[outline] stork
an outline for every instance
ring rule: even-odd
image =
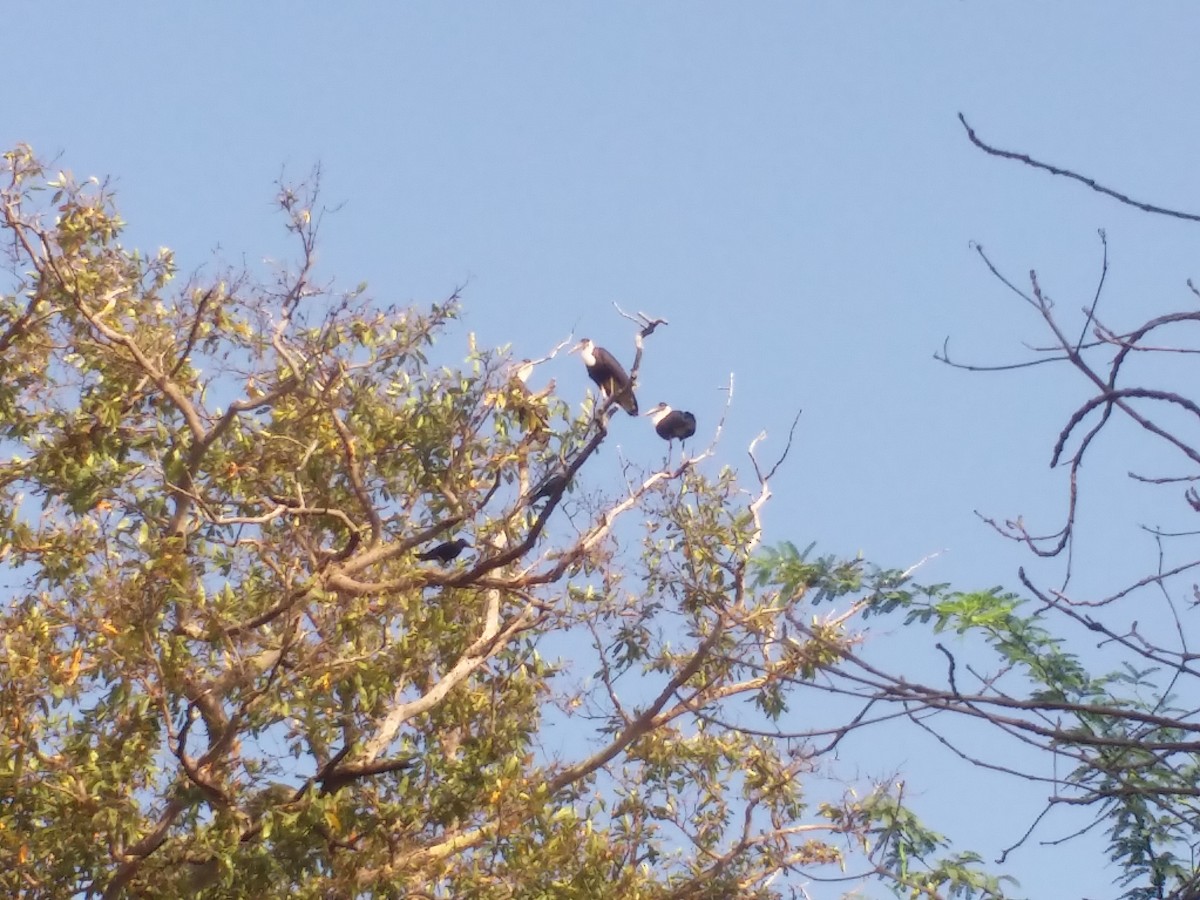
[[[606,397],[613,398],[630,416],[638,415],[638,407],[630,376],[612,354],[603,348],[596,346],[590,339],[584,338],[571,352],[580,351],[589,376],[601,389]]]
[[[533,371],[534,363],[529,359],[523,359],[514,371],[514,377],[528,393],[527,381]]]
[[[553,389],[553,381],[542,393],[534,394],[528,386],[527,381],[534,369],[534,363],[526,358],[512,372],[511,385],[515,395],[513,406],[526,432],[537,433],[545,432],[549,425],[546,410],[541,399],[548,391]]]
[[[437,561],[445,564],[450,562],[460,555],[463,549],[470,546],[465,539],[460,538],[442,543],[418,555],[417,559],[423,561]]]
[[[694,415],[690,412],[674,409],[665,403],[660,403],[643,415],[652,417],[656,433],[662,438],[669,441],[678,440],[682,442],[696,433],[696,420]]]

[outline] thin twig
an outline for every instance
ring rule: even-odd
[[[1150,213],[1158,214],[1190,221],[1200,222],[1200,215],[1170,209],[1142,202],[1100,184],[1090,178],[1069,170],[1035,160],[1027,155],[997,148],[982,141],[960,111],[958,117],[972,143],[990,155],[1017,161],[1029,166],[1043,170],[1055,175],[1066,177],[1080,182],[1093,190],[1111,197],[1123,203]]]

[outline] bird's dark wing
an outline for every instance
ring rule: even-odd
[[[603,373],[604,380],[601,386],[609,396],[616,398],[616,402],[631,416],[636,416],[638,412],[638,404],[633,391],[630,377],[624,368],[611,353],[603,348],[597,347],[594,352],[597,362],[597,369]]]
[[[601,347],[595,347],[594,353],[598,366],[608,378],[614,381],[618,387],[623,387],[628,385],[630,381],[629,376],[625,369],[610,352]]]
[[[444,563],[451,561],[459,555],[466,545],[465,541],[459,539],[442,543],[418,555],[417,559],[423,561],[438,561]]]
[[[567,485],[567,479],[565,474],[559,473],[547,478],[531,497],[530,501],[531,503],[543,498],[549,497],[565,489]]]

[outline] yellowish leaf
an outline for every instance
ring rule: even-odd
[[[66,683],[68,685],[73,685],[79,674],[82,656],[83,654],[82,647],[76,646],[73,652]]]

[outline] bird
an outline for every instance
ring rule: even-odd
[[[632,388],[632,379],[613,355],[603,348],[596,346],[589,338],[585,338],[570,351],[579,351],[592,381],[598,385],[607,397],[611,398],[631,416],[638,415],[638,404]]]
[[[533,433],[540,433],[547,430],[549,424],[543,398],[546,393],[553,389],[553,382],[540,393],[534,394],[528,386],[527,381],[534,369],[534,363],[526,358],[514,370],[510,381],[513,391],[513,407],[526,431]]]
[[[661,402],[644,414],[653,418],[656,433],[662,438],[669,441],[677,439],[682,443],[685,439],[694,435],[696,430],[696,418],[690,411],[674,410],[669,405]]]
[[[465,539],[460,538],[442,543],[418,555],[417,559],[423,561],[438,561],[442,563],[448,563],[456,558],[464,548],[470,546]]]
[[[529,503],[531,504],[543,498],[547,498],[562,492],[570,482],[565,472],[556,472],[546,478],[536,490],[530,498]]]
[[[519,383],[528,393],[528,389],[526,382],[532,373],[534,366],[533,362],[528,359],[524,359],[516,368],[513,373],[515,378]]]

